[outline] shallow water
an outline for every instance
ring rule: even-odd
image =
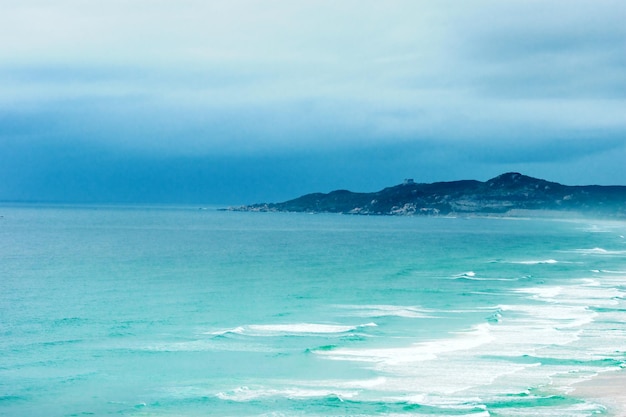
[[[584,220],[464,219],[219,212],[192,208],[1,206],[0,211],[0,415],[19,416],[123,415],[128,416],[314,416],[347,415],[589,416],[605,412],[602,406],[569,395],[572,384],[599,372],[621,369],[626,361],[626,223]]]

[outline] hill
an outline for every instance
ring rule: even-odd
[[[500,175],[485,182],[469,180],[429,183],[418,183],[408,180],[401,184],[370,193],[358,193],[345,190],[338,190],[327,193],[313,193],[280,203],[265,203],[229,208],[238,211],[267,211],[358,214],[363,215],[436,215],[475,214],[479,215],[494,214],[502,215],[519,211],[564,211],[608,217],[626,218],[626,186],[569,186],[512,172]]]

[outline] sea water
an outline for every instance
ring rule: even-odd
[[[603,405],[573,396],[572,385],[601,372],[618,371],[626,364],[626,223],[589,220],[395,217],[226,212],[185,207],[1,206],[0,213],[0,416],[374,416],[588,416],[607,413]]]

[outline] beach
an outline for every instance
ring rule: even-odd
[[[608,372],[602,373],[588,380],[575,385],[572,395],[583,398],[593,400],[607,407],[608,415],[616,417],[622,417],[626,416],[626,372],[622,371]]]

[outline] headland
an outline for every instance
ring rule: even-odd
[[[362,193],[345,190],[338,190],[327,193],[313,193],[280,203],[262,203],[228,208],[233,211],[278,212],[335,213],[363,215],[426,216],[485,215],[512,216],[539,214],[551,216],[563,212],[575,214],[622,219],[626,217],[626,186],[603,186],[597,185],[571,186],[536,178],[513,172],[508,172],[484,182],[473,180],[464,180],[448,182],[418,183],[408,178],[401,184],[385,188],[376,192]]]

